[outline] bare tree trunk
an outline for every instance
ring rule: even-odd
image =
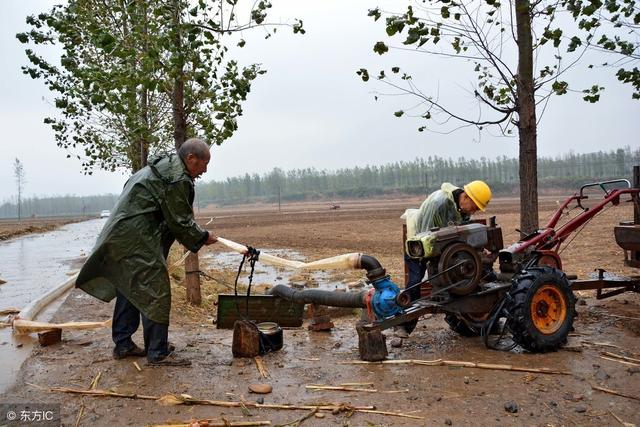
[[[185,78],[184,69],[184,58],[182,55],[182,48],[180,28],[180,13],[182,9],[181,0],[174,0],[174,25],[175,37],[174,41],[178,59],[176,63],[177,72],[174,81],[174,85],[172,97],[174,132],[174,141],[176,150],[183,144],[186,139],[187,131],[187,120],[184,103],[184,82]],[[201,285],[199,271],[199,261],[197,253],[189,253],[185,261],[185,277],[187,301],[191,304],[199,306],[201,303]]]
[[[533,53],[531,27],[531,6],[529,0],[516,0],[515,14],[516,18],[518,51],[519,57],[517,83],[517,107],[519,118],[518,122],[519,138],[519,167],[520,189],[520,205],[521,213],[520,226],[522,231],[526,233],[534,231],[538,228],[538,202],[537,179],[537,135],[533,75]]]

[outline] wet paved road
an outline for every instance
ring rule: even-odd
[[[78,269],[83,258],[88,255],[106,219],[96,219],[77,223],[69,224],[50,232],[23,236],[0,243],[0,277],[8,282],[0,287],[0,308],[14,307],[21,309],[38,296],[69,279],[68,273]],[[29,354],[36,338],[32,336],[22,337],[14,337],[10,328],[0,329],[0,392],[6,390],[13,382],[21,364]],[[38,320],[47,321],[64,299],[66,295],[38,316]]]

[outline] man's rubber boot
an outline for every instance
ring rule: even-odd
[[[162,358],[158,359],[148,359],[148,366],[190,366],[192,362],[188,359],[183,357],[177,356],[175,352],[171,352],[170,354]]]
[[[135,344],[131,348],[124,351],[120,351],[115,349],[113,351],[113,358],[117,360],[122,359],[129,357],[142,357],[146,356],[147,352],[143,349],[139,347]]]

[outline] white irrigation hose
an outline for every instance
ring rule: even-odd
[[[78,274],[75,274],[62,284],[50,290],[35,300],[31,301],[26,307],[21,310],[17,317],[24,320],[33,320],[41,310],[70,289],[74,287]]]
[[[104,322],[70,322],[57,324],[33,321],[39,312],[74,286],[79,273],[77,273],[60,285],[50,290],[26,306],[14,319],[12,323],[14,334],[25,334],[50,330],[53,329],[63,329],[67,330],[76,329],[83,329],[81,330],[109,327],[111,324],[111,319]]]
[[[260,251],[259,261],[264,263],[286,268],[307,270],[334,269],[356,269],[360,267],[358,265],[361,254],[357,253],[350,253],[306,263],[298,261],[288,260]],[[230,249],[239,253],[244,254],[249,250],[246,246],[218,236],[218,242]]]

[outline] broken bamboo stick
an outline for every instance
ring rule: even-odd
[[[640,400],[640,397],[623,393],[618,391],[599,386],[597,385],[591,384],[592,389],[604,392],[610,394],[619,396],[635,400]]]
[[[601,352],[602,355],[618,359],[624,360],[629,362],[638,363],[640,364],[640,359],[637,359],[618,354],[609,352]]]
[[[278,427],[285,427],[289,426],[298,427],[306,420],[312,417],[318,412],[316,408],[308,413],[301,417],[292,421],[282,424],[278,425]]]
[[[377,393],[378,391],[377,389],[369,388],[359,388],[340,386],[313,385],[306,385],[305,388],[309,390],[328,390],[335,391],[358,392],[364,392]]]
[[[621,347],[618,346],[607,342],[595,342],[586,340],[582,340],[583,345],[584,344],[598,346],[608,347],[612,348],[616,348],[620,349]]]
[[[625,365],[632,366],[640,366],[640,363],[635,363],[626,361],[618,358],[614,358],[605,356],[599,356],[599,358],[606,360],[617,362]]]
[[[602,314],[606,316],[623,319],[634,320],[640,320],[640,318],[636,317],[626,316],[613,314],[611,313],[601,312],[598,314]]]
[[[251,421],[231,422],[224,419],[221,421],[215,421],[212,419],[206,419],[194,420],[189,422],[169,423],[152,425],[151,427],[191,427],[195,425],[205,425],[209,427],[243,427],[266,426],[270,426],[272,422],[268,421]]]
[[[372,388],[361,388],[345,386],[343,385],[339,386],[335,386],[321,385],[312,384],[310,385],[306,385],[305,388],[311,390],[327,390],[334,391],[357,392],[363,392],[386,393],[405,393],[410,391],[408,389],[396,390],[382,391]]]
[[[619,417],[611,411],[608,412],[623,426],[626,427],[635,427],[635,424],[626,422],[624,421]]]
[[[266,379],[266,378],[270,376],[268,371],[265,365],[264,364],[263,359],[259,356],[255,356],[254,359],[255,362],[258,370],[261,376]]]
[[[29,333],[47,331],[52,329],[73,330],[83,330],[105,328],[111,327],[112,319],[109,319],[103,322],[77,322],[55,323],[38,322],[19,318],[13,319],[13,329],[15,334],[27,334]]]
[[[84,414],[85,405],[84,404],[84,395],[81,399],[81,405],[77,415],[74,427],[79,427],[80,425],[81,420]],[[99,371],[99,372],[90,384],[90,389],[96,389],[98,384],[101,377],[101,371]]]
[[[76,389],[65,387],[45,387],[30,383],[25,384],[42,390],[98,397],[111,397],[135,399],[148,400],[153,400],[166,405],[205,405],[227,407],[249,407],[267,409],[296,410],[312,410],[317,408],[318,411],[359,412],[377,413],[385,415],[416,419],[424,419],[424,417],[400,413],[381,411],[377,411],[374,406],[354,406],[341,403],[314,405],[270,404],[265,404],[243,401],[224,401],[196,399],[188,395],[184,394],[178,396],[170,394],[162,396],[143,395],[134,393],[120,393],[107,390],[90,390]]]
[[[361,364],[391,364],[389,365],[403,364],[429,366],[450,366],[483,369],[538,373],[564,375],[571,375],[571,373],[566,371],[553,370],[545,367],[539,368],[532,368],[503,364],[492,364],[477,362],[460,361],[439,359],[431,360],[408,359],[406,360],[388,360],[377,362],[371,362],[358,360],[341,362],[338,363],[347,365],[352,364],[356,365]]]

